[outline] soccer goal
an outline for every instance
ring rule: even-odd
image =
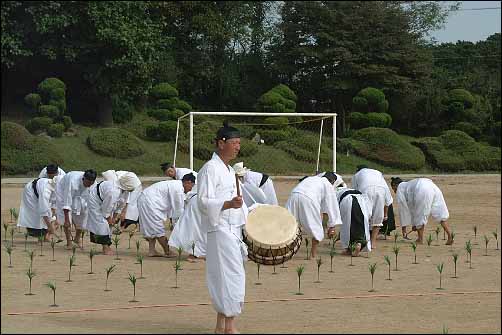
[[[228,121],[230,126],[238,128],[241,133],[241,150],[235,162],[243,161],[245,166],[253,170],[273,175],[286,175],[311,174],[329,170],[336,171],[336,113],[270,113],[248,112],[190,112],[178,118],[174,151],[173,165],[197,170],[210,158],[215,148],[214,139],[217,130],[222,126],[224,121]]]

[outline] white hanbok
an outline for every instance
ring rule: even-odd
[[[202,224],[201,215],[198,204],[197,193],[194,187],[191,192],[189,192],[185,208],[182,215],[176,224],[169,238],[168,244],[175,248],[181,247],[184,252],[191,254],[197,257],[203,257],[206,255],[207,235],[207,226]],[[194,248],[192,251],[192,246],[194,243]]]
[[[336,197],[336,192],[332,185],[327,178],[315,176],[312,176],[305,179],[296,186],[292,191],[290,196],[287,201],[285,206],[288,210],[302,226],[304,231],[318,241],[324,240],[324,230],[322,224],[321,214],[324,213],[328,214],[329,220],[326,226],[331,227],[342,224],[339,207]]]
[[[166,234],[164,222],[167,218],[171,218],[175,221],[183,214],[184,200],[184,190],[181,180],[168,180],[155,183],[143,190],[137,201],[138,206],[140,230],[143,235],[148,238],[158,237],[162,237]]]
[[[404,227],[411,225],[419,228],[427,224],[430,215],[437,222],[446,221],[449,217],[449,213],[441,190],[429,179],[425,178],[418,178],[407,182],[401,182],[398,187],[396,194],[399,211],[400,225]]]
[[[49,179],[45,178],[39,178],[36,184],[38,195],[38,199],[35,193],[32,185],[34,181],[30,181],[24,188],[17,222],[17,226],[21,227],[37,229],[49,229],[42,217],[48,217],[49,221],[52,216],[50,201],[51,196],[54,191],[54,187]]]
[[[57,193],[53,192],[50,200],[51,204],[51,208],[56,209],[56,194]],[[39,178],[48,178],[47,169],[47,167],[44,167],[41,171],[39,175]],[[57,176],[59,180],[66,174],[64,170],[59,167],[58,168],[58,172],[56,176]]]
[[[213,306],[217,312],[229,317],[240,315],[244,303],[245,289],[245,276],[244,261],[247,255],[246,245],[242,241],[242,226],[246,223],[247,208],[244,202],[242,208],[222,210],[224,202],[232,200],[237,194],[235,172],[232,167],[224,163],[217,154],[213,153],[212,159],[205,164],[199,172],[197,197],[203,223],[207,228],[206,277],[208,289]]]
[[[342,176],[336,173],[335,174],[337,178],[333,186],[336,190],[338,187],[342,187],[344,188],[348,187],[344,180],[343,180]],[[323,172],[318,174],[317,175],[317,176],[322,177],[327,172]]]
[[[89,188],[84,186],[83,181],[84,172],[80,171],[71,171],[58,180],[56,186],[56,213],[58,221],[62,224],[64,223],[64,209],[67,209],[71,211],[70,216],[71,223],[75,224],[78,229],[85,229],[87,218],[87,201],[89,197]]]
[[[372,215],[370,219],[370,227],[374,226],[379,227],[383,226],[384,212],[384,207],[392,205],[393,199],[390,190],[381,172],[377,170],[367,168],[363,168],[354,175],[352,179],[352,188],[357,190],[367,195],[371,202],[372,208]]]
[[[354,241],[358,241],[365,240],[366,245],[363,250],[371,251],[371,242],[369,228],[369,219],[371,216],[371,202],[365,194],[351,194],[352,189],[346,188],[338,188],[337,193],[337,197],[339,204],[342,223],[340,230],[340,241],[343,248],[348,248],[351,240]],[[356,217],[351,217],[355,210]],[[355,206],[354,202],[358,204]]]
[[[90,189],[90,194],[88,204],[88,216],[86,228],[95,235],[104,236],[106,235],[111,236],[111,230],[107,220],[107,218],[112,215],[123,192],[118,186],[116,181],[104,181],[99,183],[95,183]],[[98,193],[98,186],[99,188],[99,196]]]
[[[248,170],[244,176],[243,181],[244,181],[244,185],[249,183],[261,189],[265,195],[266,199],[264,203],[272,205],[278,205],[278,201],[272,179],[269,177],[261,186],[260,184],[264,174]]]

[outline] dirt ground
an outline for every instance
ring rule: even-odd
[[[501,333],[501,252],[495,248],[494,230],[501,234],[501,175],[469,176],[430,176],[443,191],[450,213],[450,224],[456,233],[454,247],[444,245],[442,231],[437,242],[434,233],[437,224],[430,222],[426,229],[426,236],[430,233],[435,237],[430,248],[425,244],[417,248],[417,264],[412,264],[413,253],[409,242],[399,238],[398,272],[394,270],[393,238],[378,242],[376,251],[353,259],[354,266],[350,266],[350,257],[337,254],[334,258],[334,273],[330,273],[330,262],[328,240],[321,242],[320,254],[324,263],[319,270],[321,283],[317,283],[317,266],[315,260],[307,260],[304,244],[286,268],[277,267],[275,276],[272,267],[261,266],[260,277],[261,285],[257,285],[257,265],[251,262],[246,262],[246,303],[241,316],[237,318],[237,326],[242,333],[442,333],[445,329],[450,333]],[[9,268],[9,257],[5,251],[4,232],[2,227],[1,280],[1,333],[213,333],[215,317],[206,286],[204,263],[182,263],[183,270],[179,272],[178,288],[172,288],[175,284],[174,259],[158,258],[144,258],[143,274],[146,278],[137,281],[136,298],[139,302],[131,303],[133,292],[127,273],[139,275],[140,269],[135,262],[135,240],[142,240],[141,253],[146,254],[148,244],[138,235],[134,235],[128,250],[128,236],[122,233],[118,260],[113,256],[98,255],[94,259],[94,275],[88,274],[90,267],[88,253],[90,245],[87,235],[84,249],[76,252],[76,266],[72,271],[72,282],[68,282],[68,262],[71,251],[64,250],[63,243],[55,247],[55,262],[51,262],[52,252],[49,244],[44,245],[43,256],[38,256],[41,249],[33,237],[28,240],[28,248],[35,250],[32,296],[27,295],[29,283],[26,273],[30,262],[24,250],[24,232],[15,232],[12,259],[13,268]],[[22,188],[18,187],[1,187],[1,214],[4,222],[10,222],[8,208],[19,206]],[[292,181],[275,181],[280,204],[284,205],[291,190],[296,183]],[[474,243],[471,270],[466,260],[465,243],[470,238]],[[105,267],[117,263],[116,271],[111,274],[108,285],[111,291],[105,293]],[[295,295],[298,289],[298,280],[295,268],[301,264],[306,265],[301,284],[302,295]],[[371,277],[367,266],[375,261],[377,265],[374,281],[376,292],[371,292]],[[52,307],[52,291],[44,285],[49,281],[56,281],[56,308]],[[435,266],[444,262],[443,290],[439,290],[439,274]],[[452,250],[459,254],[457,269],[458,278],[453,278]],[[392,263],[391,280],[387,280],[388,272],[383,255],[390,255]],[[484,234],[489,237],[488,256],[485,256]],[[7,315],[19,312],[44,312],[41,314]],[[474,224],[479,228],[475,240],[473,231]],[[47,311],[73,311],[55,314]]]

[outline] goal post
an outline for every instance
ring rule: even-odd
[[[315,162],[312,156],[307,160],[311,165],[315,164],[315,170],[320,172],[320,160],[322,155],[324,169],[332,168],[336,173],[336,113],[293,113],[251,112],[236,112],[198,111],[196,112],[190,112],[178,118],[177,122],[175,144],[173,158],[173,165],[176,166],[180,145],[189,158],[188,164],[190,169],[194,170],[194,149],[200,155],[200,148],[196,148],[202,140],[195,138],[194,132],[195,127],[208,131],[211,121],[214,121],[209,132],[214,136],[217,130],[215,123],[219,120],[226,119],[230,120],[230,125],[240,129],[240,126],[246,128],[248,134],[250,129],[259,136],[259,132],[270,133],[272,128],[276,131],[290,129],[294,129],[298,130],[293,137],[295,138],[286,139],[280,143],[284,149],[288,150],[286,143],[293,139],[295,143],[301,143],[303,136],[308,136],[310,143],[308,151],[312,155],[316,155]],[[285,124],[273,123],[275,117],[282,119],[294,120]],[[323,131],[325,124],[331,123],[331,132],[328,130]],[[309,133],[303,132],[299,130],[303,126],[309,129]],[[204,116],[204,121],[196,125],[197,119]],[[313,149],[313,137],[318,141]],[[328,166],[326,161],[328,156],[331,161]],[[318,135],[312,136],[314,131],[318,131]],[[262,117],[269,123],[263,124]],[[222,122],[218,122],[218,128],[222,126]],[[206,134],[205,141],[210,140]],[[264,145],[270,145],[266,140]],[[258,127],[256,131],[252,126]],[[243,143],[241,143],[241,152],[243,147]],[[271,129],[266,129],[267,124]],[[328,149],[329,155],[326,154]]]

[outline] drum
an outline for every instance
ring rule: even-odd
[[[245,227],[243,230],[243,241],[248,245],[248,258],[257,263],[265,265],[276,265],[281,264],[292,258],[295,253],[299,250],[302,240],[301,230],[295,218],[286,208],[275,205],[261,205],[249,213]]]

